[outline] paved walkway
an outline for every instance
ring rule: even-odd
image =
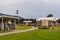
[[[38,29],[36,28],[30,28],[32,29],[22,30],[14,30],[11,32],[1,33],[0,36],[11,34],[23,32],[26,32]]]

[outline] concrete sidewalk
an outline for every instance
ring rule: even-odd
[[[1,33],[0,36],[11,34],[23,32],[26,32],[38,29],[36,28],[30,28],[32,29],[22,30],[14,30],[11,32]]]

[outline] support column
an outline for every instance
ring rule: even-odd
[[[18,19],[18,26],[19,24],[19,17]]]
[[[2,25],[1,30],[4,30],[4,26],[3,17],[2,18]]]
[[[15,31],[16,29],[16,18],[15,20]]]

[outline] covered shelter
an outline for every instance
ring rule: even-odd
[[[4,14],[0,13],[0,30],[15,30],[16,28],[16,20],[20,18],[19,17],[11,15]]]
[[[27,26],[31,26],[32,25],[32,21],[23,21],[23,24]]]

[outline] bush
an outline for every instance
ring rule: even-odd
[[[48,29],[48,27],[46,26],[39,26],[38,29]]]

